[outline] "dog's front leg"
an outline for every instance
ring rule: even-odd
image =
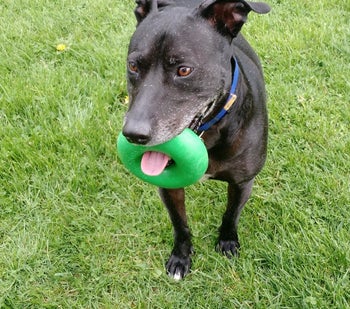
[[[185,205],[185,192],[183,188],[177,189],[166,189],[160,188],[159,191],[163,202],[167,208],[174,230],[174,246],[170,257],[166,264],[167,273],[175,279],[178,280],[182,279],[185,275],[189,273],[191,264],[191,260],[190,256],[193,251],[190,231],[188,226]]]
[[[238,255],[238,251],[240,247],[238,236],[238,223],[241,212],[251,193],[252,188],[254,179],[250,180],[250,181],[239,184],[231,183],[228,184],[228,195],[227,208],[223,216],[222,220],[222,224],[219,230],[219,238],[218,243],[216,249],[223,254],[229,258],[231,258]]]

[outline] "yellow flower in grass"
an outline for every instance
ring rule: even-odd
[[[60,52],[63,52],[66,48],[67,46],[64,44],[59,44],[56,46],[56,50]]]

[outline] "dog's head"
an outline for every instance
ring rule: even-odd
[[[188,6],[193,0],[188,2],[181,0],[174,1],[176,5],[170,0],[137,0],[137,6],[135,13],[138,23],[136,30],[131,39],[127,61],[127,74],[129,98],[130,102],[123,129],[123,133],[131,142],[150,146],[165,142],[182,132],[185,128],[189,126],[193,119],[210,105],[226,96],[232,80],[231,65],[232,52],[231,39],[237,35],[245,21],[249,12],[266,13],[270,10],[266,4],[257,2],[225,0],[206,0],[194,9],[178,5],[182,2]]]

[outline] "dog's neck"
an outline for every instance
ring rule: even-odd
[[[205,111],[197,116],[192,123],[190,127],[193,131],[200,135],[202,134],[218,122],[224,117],[235,102],[237,97],[236,94],[236,89],[238,84],[239,76],[239,67],[236,58],[233,58],[233,77],[230,91],[229,95],[226,100],[224,106],[221,108],[214,102],[208,105]],[[201,122],[205,119],[208,119],[203,123]],[[221,100],[218,101],[221,102]]]

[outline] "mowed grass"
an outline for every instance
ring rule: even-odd
[[[164,273],[164,264],[172,247],[172,233],[167,214],[158,197],[156,188],[131,176],[121,165],[116,156],[115,143],[126,108],[125,60],[128,40],[134,29],[133,1],[89,0],[63,1],[31,0],[3,0],[0,4],[0,295],[0,308],[350,308],[350,107],[349,71],[350,67],[350,6],[348,1],[268,1],[273,9],[269,15],[259,16],[252,14],[243,31],[260,56],[264,67],[269,98],[270,136],[267,164],[255,183],[253,194],[242,215],[240,229],[242,251],[239,259],[230,261],[213,251],[218,229],[225,206],[225,183],[207,182],[194,185],[187,189],[187,206],[196,249],[192,273],[181,282],[175,282]],[[66,49],[60,52],[55,49],[58,44],[66,44]]]

